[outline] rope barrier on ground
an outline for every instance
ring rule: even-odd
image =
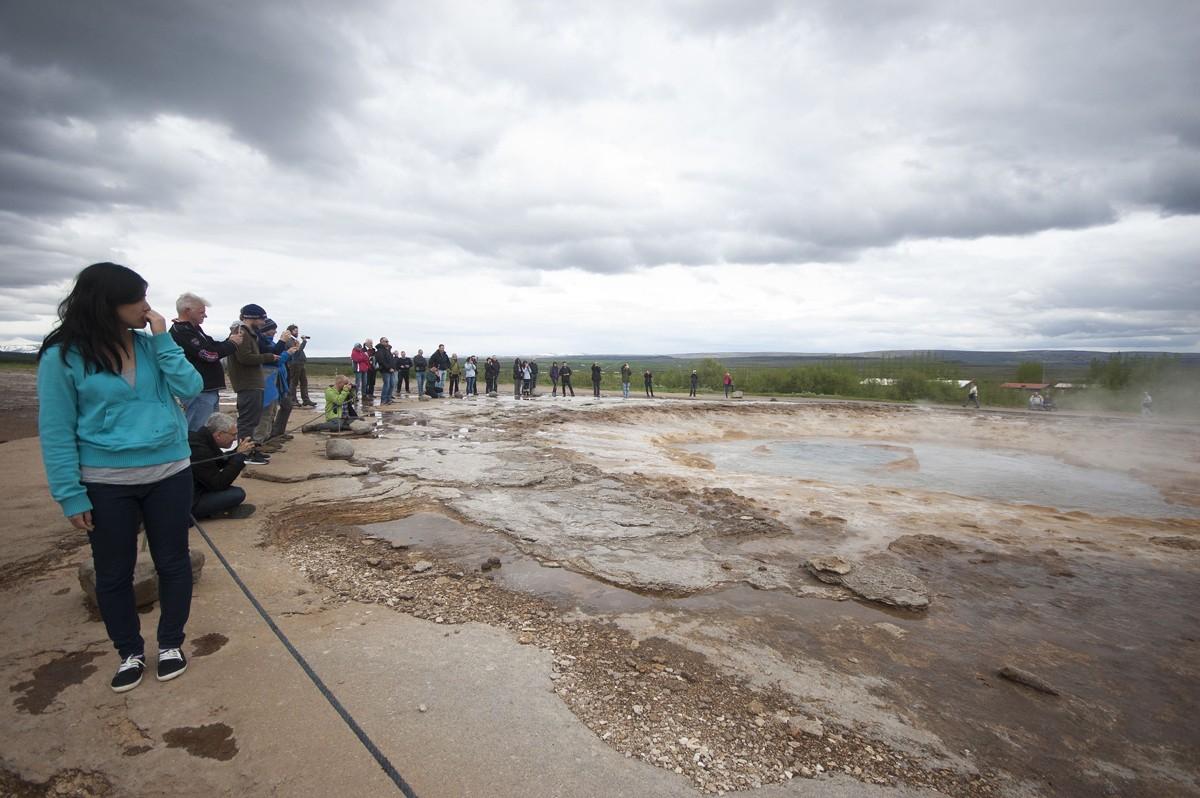
[[[200,534],[236,584],[278,639],[328,702],[372,756],[385,773],[406,798],[416,798],[416,794],[394,766],[329,689],[276,623],[235,571],[194,515],[191,520]]]

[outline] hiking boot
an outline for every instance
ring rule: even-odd
[[[260,453],[266,453],[270,454],[277,453],[282,450],[283,446],[279,443],[271,443],[265,442],[258,447]]]
[[[187,662],[185,656],[179,648],[171,648],[169,649],[160,649],[158,653],[157,674],[158,681],[167,681],[183,674],[187,667]]]
[[[230,519],[243,519],[252,516],[256,510],[256,505],[248,503],[242,503],[219,514],[219,517]]]
[[[128,656],[119,667],[111,682],[112,691],[119,693],[131,690],[140,684],[145,668],[145,659],[143,654]]]

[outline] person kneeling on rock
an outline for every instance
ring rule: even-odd
[[[196,519],[216,517],[229,518],[246,518],[255,511],[254,505],[244,503],[247,494],[243,489],[232,484],[241,473],[245,465],[246,456],[255,446],[253,438],[246,438],[231,452],[225,453],[236,441],[237,423],[232,417],[222,413],[213,413],[206,421],[201,429],[189,434],[194,490],[192,513]]]

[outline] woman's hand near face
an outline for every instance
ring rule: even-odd
[[[150,324],[151,332],[155,334],[166,332],[166,321],[164,317],[156,311],[151,308],[146,310],[145,315],[145,320]]]

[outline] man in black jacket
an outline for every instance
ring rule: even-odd
[[[566,393],[569,389],[573,399],[575,395],[571,381],[572,370],[565,360],[560,369],[560,378],[562,385],[563,397],[566,398]]]
[[[602,369],[595,361],[591,365],[591,376],[593,387],[594,397],[599,398],[601,395],[600,387],[602,378]]]
[[[203,389],[200,395],[184,403],[189,433],[201,429],[207,418],[218,410],[219,392],[226,384],[221,359],[232,354],[242,342],[243,331],[232,332],[225,341],[218,342],[206,334],[200,326],[206,318],[206,309],[210,304],[207,300],[190,293],[184,293],[177,300],[177,317],[173,322],[170,332],[172,337],[184,351],[186,357],[203,379]]]
[[[413,365],[413,359],[408,357],[404,350],[401,350],[399,356],[396,360],[397,377],[395,389],[398,393],[403,386],[403,391],[406,396],[410,394],[410,386],[409,375]]]
[[[382,337],[376,348],[376,364],[382,376],[381,405],[387,405],[393,402],[396,380],[396,358],[386,337]]]
[[[445,349],[445,344],[439,344],[438,349],[429,357],[429,367],[436,367],[438,371],[437,387],[440,392],[443,388],[443,382],[450,366],[450,358]]]
[[[255,511],[254,505],[244,504],[246,495],[243,489],[232,484],[244,468],[246,454],[254,448],[254,441],[249,438],[243,440],[233,452],[227,454],[223,451],[235,442],[238,423],[230,416],[214,412],[199,431],[189,433],[194,491],[192,514],[198,519],[218,516],[228,518],[246,518]]]

